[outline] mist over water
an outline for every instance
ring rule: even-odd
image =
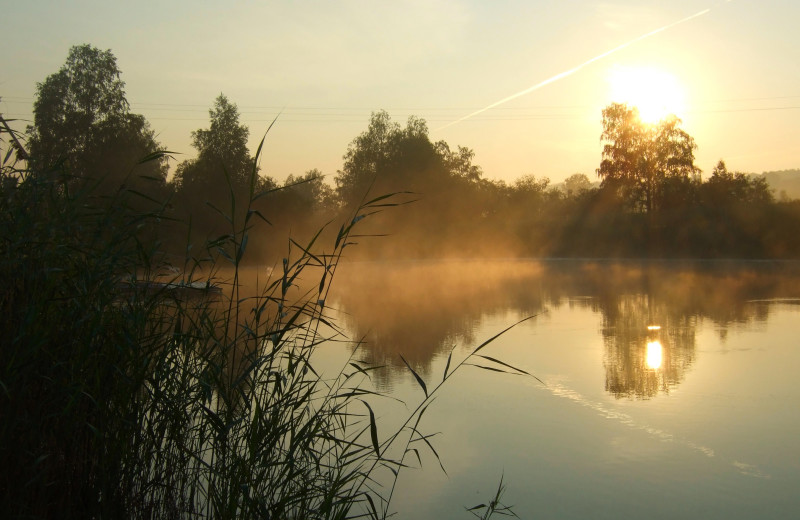
[[[395,507],[403,516],[437,518],[455,515],[461,505],[476,505],[494,490],[502,473],[509,488],[505,499],[524,518],[616,518],[657,510],[653,518],[684,518],[703,509],[705,518],[782,518],[800,506],[792,488],[800,474],[796,461],[800,445],[792,434],[800,425],[793,411],[800,392],[787,368],[800,362],[793,340],[800,301],[798,266],[790,263],[744,262],[466,261],[346,262],[338,273],[332,300],[342,326],[360,345],[336,346],[381,369],[372,372],[373,385],[413,405],[423,394],[400,358],[401,354],[430,387],[441,380],[447,355],[453,349],[453,362],[464,357],[470,349],[524,316],[537,315],[499,338],[486,353],[534,374],[546,384],[527,377],[497,374],[469,367],[450,380],[423,423],[428,431],[438,432],[435,445],[450,476],[442,475],[434,459],[423,459],[423,469],[402,473]],[[400,404],[394,412],[387,405],[384,414],[404,413]]]
[[[599,316],[598,336],[604,341],[608,391],[618,397],[650,397],[680,382],[694,361],[698,327],[709,322],[723,341],[731,328],[763,322],[768,318],[769,302],[800,293],[800,282],[790,276],[798,268],[792,264],[733,262],[716,263],[501,260],[347,262],[337,275],[333,299],[353,337],[363,340],[360,355],[364,361],[387,366],[379,373],[387,385],[395,372],[405,372],[400,353],[421,373],[428,373],[433,359],[457,345],[470,345],[483,338],[475,337],[477,322],[498,316],[539,316],[546,321],[548,313],[563,307],[589,310]],[[647,370],[657,354],[659,370]]]

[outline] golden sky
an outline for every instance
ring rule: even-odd
[[[432,139],[472,148],[487,177],[509,181],[528,173],[557,182],[578,171],[592,177],[600,161],[601,109],[612,101],[662,104],[675,111],[698,144],[697,165],[708,174],[720,158],[732,169],[751,172],[800,168],[800,3],[795,0],[552,1],[396,0],[295,1],[142,1],[138,2],[26,0],[3,7],[4,52],[0,54],[0,110],[6,117],[29,118],[36,84],[62,66],[70,46],[85,43],[115,52],[133,111],[146,116],[165,147],[191,158],[190,131],[208,126],[208,109],[221,91],[237,104],[251,131],[251,151],[255,149],[269,122],[282,111],[266,142],[262,170],[278,180],[316,168],[332,176],[340,166],[349,141],[366,128],[371,111],[385,109],[401,124],[412,114],[428,120]]]

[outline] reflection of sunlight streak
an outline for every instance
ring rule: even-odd
[[[741,474],[754,477],[766,479],[770,479],[772,477],[768,474],[765,474],[755,466],[750,464],[744,463],[738,461],[734,461],[733,466],[737,468]]]
[[[677,442],[710,458],[716,457],[714,449],[694,442],[690,440],[676,438],[672,433],[647,425],[637,423],[630,415],[610,409],[598,402],[594,402],[559,382],[547,381],[547,386],[542,389],[550,391],[554,396],[566,398],[597,413],[604,418],[616,421],[633,429],[643,431],[652,437],[662,442]],[[764,473],[757,466],[734,460],[731,464],[742,475],[766,479],[772,478],[769,474]]]
[[[524,90],[509,96],[436,129],[437,131],[447,128],[512,100],[530,93],[552,83],[569,76],[575,73],[594,62],[602,59],[640,41],[676,26],[690,20],[708,13],[711,9],[709,8],[682,19],[649,32],[592,58],[573,68],[547,79]]]

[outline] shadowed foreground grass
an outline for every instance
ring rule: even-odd
[[[4,153],[0,202],[0,274],[3,284],[0,300],[0,467],[0,508],[6,518],[387,518],[397,475],[425,450],[439,459],[429,437],[419,430],[421,419],[439,387],[461,367],[479,357],[497,371],[522,372],[479,353],[495,336],[446,369],[440,383],[430,386],[408,365],[425,396],[396,431],[384,431],[369,402],[383,398],[366,384],[372,367],[351,358],[335,377],[322,377],[313,366],[313,351],[326,342],[344,339],[326,313],[326,297],[345,248],[352,247],[357,221],[399,203],[393,195],[366,200],[324,245],[320,233],[303,245],[291,240],[283,262],[252,292],[244,294],[239,277],[252,226],[262,216],[249,208],[264,193],[255,193],[255,167],[244,213],[233,198],[227,220],[231,231],[182,259],[182,269],[174,269],[157,241],[165,207],[126,189],[99,197],[89,183],[75,184],[64,168],[33,173]],[[500,503],[501,485],[492,502],[469,509],[472,514],[514,514]],[[221,296],[210,290],[212,283],[224,286]],[[233,273],[225,280],[218,278],[222,270]]]

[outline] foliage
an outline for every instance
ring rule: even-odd
[[[67,164],[72,177],[84,182],[104,183],[100,192],[111,193],[124,183],[129,187],[140,189],[144,186],[151,195],[163,195],[163,189],[154,191],[157,185],[141,178],[155,179],[162,187],[166,177],[166,164],[163,160],[151,161],[137,170],[137,175],[131,176],[130,165],[160,149],[152,131],[143,116],[130,113],[119,68],[110,50],[102,51],[90,45],[79,45],[71,48],[62,68],[37,85],[33,125],[28,128],[31,164],[36,171],[49,171],[61,163]]]
[[[419,118],[410,117],[405,128],[392,121],[387,112],[381,111],[372,114],[367,130],[354,139],[344,157],[344,165],[335,180],[339,197],[345,205],[357,204],[360,198],[371,186],[378,191],[402,189],[419,192],[441,180],[446,171],[444,167],[443,160],[436,147],[429,139],[427,124]]]
[[[481,167],[473,163],[475,155],[474,151],[466,147],[458,146],[456,151],[452,151],[449,145],[444,141],[437,141],[435,145],[437,152],[443,159],[446,168],[450,171],[452,176],[471,182],[480,182],[483,173]]]
[[[513,512],[512,507],[506,505],[501,502],[502,497],[505,492],[505,488],[502,477],[493,498],[488,504],[481,503],[466,510],[474,516],[482,520],[486,520],[490,518],[495,514],[502,516],[512,516],[518,518],[518,516]]]
[[[284,184],[284,192],[289,193],[296,199],[300,207],[305,210],[309,209],[313,212],[329,213],[336,208],[335,192],[331,186],[325,182],[324,176],[320,170],[316,169],[308,170],[304,175],[295,176],[290,174],[287,178]]]
[[[247,146],[249,129],[239,121],[238,108],[223,94],[219,94],[209,112],[210,124],[208,129],[199,129],[192,132],[192,143],[198,154],[197,158],[186,160],[179,164],[172,182],[176,192],[176,200],[180,217],[192,219],[193,226],[204,236],[217,236],[226,231],[219,218],[222,208],[227,208],[233,200],[245,200],[250,190],[250,175],[255,165],[255,159],[251,156]],[[272,180],[256,175],[255,182],[258,190],[269,190]],[[235,209],[230,216],[235,219],[243,218],[242,208]]]
[[[680,120],[671,115],[653,126],[640,121],[637,107],[631,108],[624,104],[613,103],[603,110],[603,131],[600,138],[605,141],[600,167],[597,171],[605,186],[613,186],[623,191],[632,208],[650,213],[659,208],[664,183],[671,179],[686,179],[700,172],[694,165],[694,152],[696,146],[692,137],[679,128]]]
[[[210,125],[209,129],[199,129],[192,132],[192,144],[198,153],[198,158],[182,162],[178,167],[174,181],[178,188],[189,192],[214,193],[221,189],[226,190],[225,175],[230,176],[230,181],[237,193],[246,189],[249,178],[249,173],[253,166],[253,160],[247,147],[249,129],[239,122],[239,114],[237,106],[229,101],[223,93],[215,99],[213,107],[209,111]]]
[[[0,354],[0,465],[0,508],[10,518],[387,518],[398,474],[409,455],[419,457],[422,443],[439,459],[419,423],[441,384],[431,389],[414,373],[426,396],[397,430],[385,432],[370,403],[382,397],[363,385],[373,367],[350,359],[338,374],[321,376],[315,369],[313,352],[325,342],[342,336],[328,315],[327,296],[344,248],[351,248],[354,226],[366,216],[396,204],[389,195],[367,201],[340,227],[327,251],[318,242],[321,232],[303,245],[292,240],[282,265],[253,289],[241,266],[258,214],[251,206],[258,199],[255,162],[251,169],[245,216],[238,225],[227,213],[230,232],[184,263],[183,273],[178,275],[159,250],[159,243],[141,234],[142,224],[161,217],[161,212],[135,214],[119,210],[137,193],[121,189],[110,204],[96,207],[91,189],[63,190],[62,177],[39,176],[4,153],[0,199],[0,274],[7,283],[0,302],[0,331],[7,340]],[[477,356],[502,371],[521,372],[480,353],[496,338],[491,338],[445,372],[442,383]],[[215,297],[210,284],[225,285],[223,294]]]
[[[575,173],[566,178],[564,182],[564,190],[567,197],[579,196],[591,188],[591,183],[588,177],[582,173]]]
[[[366,129],[351,141],[331,189],[317,169],[288,177],[284,183],[258,174],[251,188],[248,175],[255,161],[247,148],[249,130],[240,120],[237,106],[220,93],[209,112],[209,126],[191,133],[198,157],[179,164],[171,186],[175,191],[166,217],[190,222],[190,241],[197,244],[229,234],[225,216],[241,224],[246,209],[241,205],[226,213],[232,202],[246,200],[251,189],[260,194],[251,207],[269,218],[253,231],[263,238],[251,259],[270,263],[284,255],[281,246],[290,235],[303,241],[330,219],[343,218],[361,204],[364,192],[402,192],[416,204],[406,210],[381,214],[362,224],[362,234],[393,234],[392,241],[373,241],[353,251],[356,255],[389,257],[554,255],[581,256],[790,256],[799,250],[789,232],[795,213],[790,200],[775,201],[766,183],[720,167],[703,183],[694,164],[694,139],[680,128],[680,121],[673,117],[653,125],[642,124],[635,108],[614,104],[603,110],[603,153],[598,171],[602,179],[601,188],[593,188],[585,174],[574,174],[556,189],[546,177],[527,175],[507,182],[484,178],[471,149],[431,140],[426,122],[413,116],[403,125],[393,122],[387,112],[373,112]],[[36,113],[40,126],[31,127],[32,163],[37,171],[71,175],[63,189],[73,189],[87,177],[106,184],[92,193],[108,198],[121,187],[144,193],[158,202],[166,198],[162,161],[151,161],[132,169],[138,159],[155,149],[140,146],[145,119],[129,114],[116,62],[110,52],[84,46],[72,48],[66,65],[40,85]],[[162,235],[175,254],[187,233],[174,224],[170,236]],[[62,142],[70,154],[45,151]],[[143,199],[127,202],[151,211]],[[87,132],[75,132],[80,125],[91,127]]]
[[[800,222],[795,207],[790,201],[775,202],[766,181],[727,171],[722,163],[704,183],[694,162],[695,140],[680,127],[680,121],[673,116],[652,125],[642,123],[635,108],[613,103],[603,111],[603,155],[598,173],[603,182],[595,189],[584,174],[571,175],[560,189],[552,188],[547,177],[523,176],[509,183],[482,178],[471,150],[460,148],[454,153],[445,142],[431,143],[424,122],[412,118],[405,129],[391,120],[386,112],[374,113],[367,130],[352,141],[336,181],[343,203],[352,187],[385,186],[393,190],[411,190],[420,199],[411,210],[380,222],[380,228],[397,235],[402,246],[369,252],[381,256],[565,256],[747,258],[793,257],[800,253],[789,229]],[[435,251],[425,246],[435,243]]]
[[[724,161],[720,160],[712,171],[712,175],[706,182],[704,186],[704,196],[707,203],[711,206],[729,206],[733,204],[754,205],[764,205],[774,202],[772,194],[764,177],[752,179],[742,172],[729,172]]]
[[[407,192],[415,201],[412,211],[394,212],[385,218],[374,220],[373,225],[382,232],[397,236],[390,249],[365,248],[368,254],[391,255],[396,251],[400,254],[413,257],[437,254],[459,254],[456,250],[468,247],[470,254],[492,250],[494,246],[487,218],[493,210],[492,198],[497,191],[492,183],[481,178],[482,170],[473,164],[474,154],[469,148],[458,147],[454,152],[446,142],[431,142],[425,120],[410,117],[405,127],[393,122],[385,111],[372,113],[368,128],[351,142],[343,159],[344,165],[335,178],[340,203],[345,209],[359,202],[362,193],[371,188],[379,192]],[[467,244],[463,239],[466,232],[473,235]]]

